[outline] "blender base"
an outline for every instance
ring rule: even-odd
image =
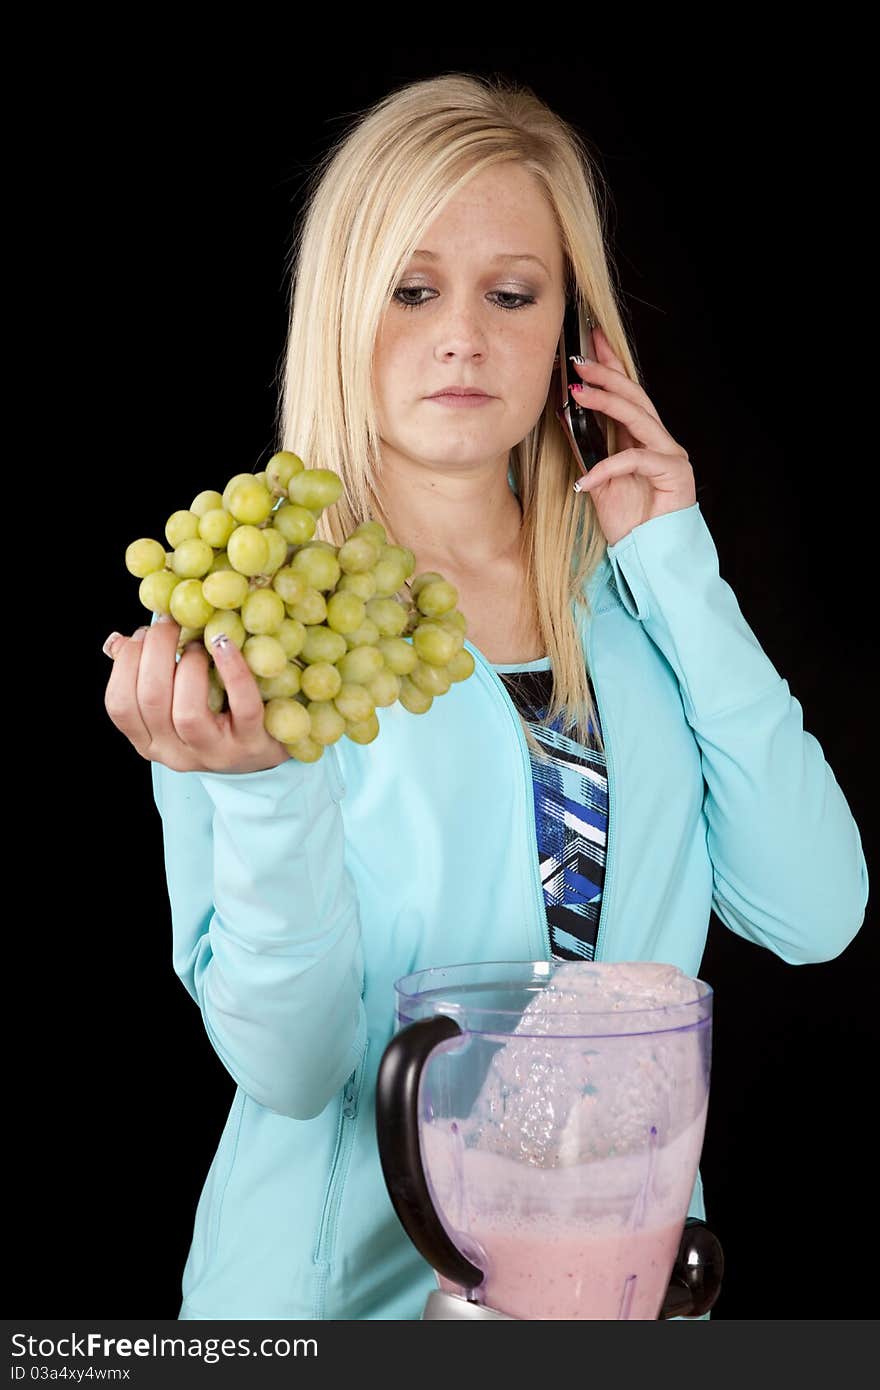
[[[421,1320],[445,1319],[493,1319],[516,1320],[503,1313],[485,1305],[476,1303],[458,1295],[453,1295],[440,1290],[435,1290],[428,1295]]]

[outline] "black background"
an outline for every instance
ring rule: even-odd
[[[46,530],[58,532],[50,499],[77,516],[75,539],[40,576],[57,611],[56,583],[73,568],[81,596],[54,630],[53,679],[31,674],[26,694],[44,734],[28,761],[37,800],[26,821],[34,865],[10,978],[14,1023],[10,1070],[17,1170],[7,1197],[18,1278],[15,1314],[175,1318],[195,1207],[235,1089],[171,965],[170,919],[149,769],[105,715],[106,635],[147,621],[122,555],[131,538],[161,534],[167,515],[217,480],[260,467],[275,446],[274,414],[286,324],[291,217],[303,175],[348,118],[400,83],[451,69],[501,72],[526,83],[587,136],[611,189],[611,241],[645,385],[667,429],[689,450],[701,508],[744,616],[797,699],[853,811],[872,868],[875,838],[873,513],[868,484],[876,464],[871,384],[857,347],[873,260],[861,241],[858,81],[829,41],[806,53],[801,39],[797,62],[747,53],[724,69],[675,60],[594,62],[576,40],[535,62],[530,49],[392,48],[373,64],[267,51],[264,69],[161,56],[61,74],[40,93],[52,119],[31,166],[41,261],[36,431]],[[875,1038],[876,908],[871,900],[863,930],[838,960],[796,968],[731,934],[714,916],[701,973],[716,989],[713,1089],[702,1165],[709,1221],[723,1242],[728,1271],[713,1318],[862,1317],[873,1314]]]

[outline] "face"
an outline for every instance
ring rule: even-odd
[[[405,269],[382,317],[372,369],[384,459],[457,474],[507,468],[509,452],[537,422],[546,404],[564,312],[563,255],[552,211],[532,174],[511,163],[482,171],[451,201],[420,238],[420,248],[434,256],[415,255]],[[455,407],[428,398],[434,391],[455,386],[475,387],[492,397],[479,406]],[[503,258],[504,253],[529,254],[538,260]]]

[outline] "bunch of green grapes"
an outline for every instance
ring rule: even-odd
[[[343,735],[362,745],[372,742],[380,732],[376,709],[398,702],[413,715],[427,713],[435,698],[474,673],[474,658],[464,646],[466,627],[455,587],[435,571],[413,576],[416,560],[411,549],[388,543],[385,530],[378,522],[364,522],[338,547],[314,537],[319,516],[342,495],[342,480],[330,469],[307,468],[297,454],[283,450],[273,455],[263,472],[235,474],[222,493],[207,490],[169,517],[164,532],[170,552],[157,540],[142,537],[126,547],[125,566],[140,581],[139,600],[154,614],[169,614],[180,626],[178,656],[192,640],[202,639],[209,655],[209,706],[216,714],[228,708],[225,689],[212,655],[211,640],[222,632],[238,645],[264,698],[264,727],[300,761],[314,762]]]

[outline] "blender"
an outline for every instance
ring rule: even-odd
[[[409,1238],[435,1271],[439,1287],[429,1295],[421,1318],[590,1319],[637,1320],[701,1316],[716,1302],[724,1262],[719,1242],[700,1219],[687,1217],[703,1143],[709,1096],[713,990],[664,962],[477,962],[422,970],[395,982],[397,1030],[383,1053],[377,1077],[376,1122],[380,1161],[391,1202]]]

